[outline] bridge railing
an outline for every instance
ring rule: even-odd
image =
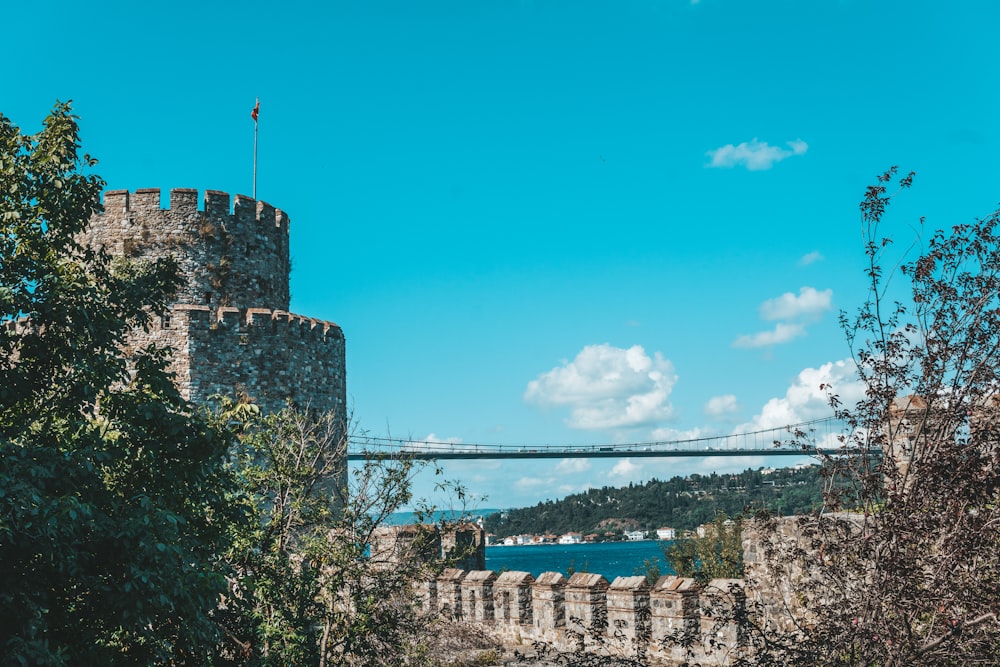
[[[356,459],[372,456],[410,457],[426,459],[441,458],[523,458],[650,457],[675,455],[700,456],[749,454],[798,454],[814,452],[832,439],[830,435],[841,430],[840,422],[831,417],[781,427],[738,433],[681,440],[623,443],[600,443],[560,445],[547,444],[517,445],[431,441],[377,437],[354,438],[349,444],[349,458]]]

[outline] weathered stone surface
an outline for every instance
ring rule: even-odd
[[[497,623],[512,625],[531,625],[533,618],[532,595],[532,586],[535,580],[530,573],[519,571],[507,571],[500,574],[494,585],[494,606]]]
[[[238,194],[230,211],[230,195],[212,190],[204,191],[201,210],[196,189],[172,189],[168,208],[160,208],[160,189],[141,189],[131,193],[122,189],[104,193],[104,213],[94,217],[80,239],[82,243],[133,259],[156,260],[170,255],[178,262],[184,282],[168,315],[153,321],[149,331],[135,331],[127,343],[134,348],[152,343],[173,348],[170,370],[175,373],[181,395],[195,403],[210,403],[213,396],[248,397],[269,413],[282,408],[288,401],[301,408],[334,413],[346,421],[345,339],[337,324],[289,313],[289,219],[283,211]]]
[[[535,581],[532,593],[533,607],[533,625],[539,631],[560,629],[565,627],[565,590],[567,579],[559,572],[542,572]]]
[[[566,632],[574,637],[578,649],[582,650],[601,641],[607,630],[607,600],[606,593],[610,584],[602,575],[582,572],[573,574],[567,583],[565,591]]]
[[[461,584],[462,592],[462,607],[466,620],[473,622],[490,623],[494,621],[494,586],[497,576],[495,572],[487,570],[477,570],[468,572]]]
[[[609,642],[624,654],[641,659],[645,657],[650,638],[651,627],[650,618],[650,588],[644,576],[616,577],[607,590],[607,613]]]
[[[462,594],[462,580],[468,575],[466,571],[455,568],[446,568],[437,578],[437,603],[439,612],[446,618],[463,619]]]

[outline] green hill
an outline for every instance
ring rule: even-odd
[[[512,535],[574,532],[589,533],[615,532],[624,529],[651,531],[666,526],[681,530],[690,530],[713,519],[717,511],[727,512],[730,516],[761,508],[785,515],[806,513],[822,504],[822,482],[819,465],[799,469],[747,470],[741,473],[703,476],[675,477],[668,481],[652,480],[644,484],[618,488],[606,487],[568,496],[558,501],[547,501],[536,506],[495,513],[486,518],[485,529],[501,538]]]

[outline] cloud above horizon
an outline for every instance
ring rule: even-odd
[[[459,437],[453,437],[443,438],[432,432],[423,438],[422,442],[438,444],[450,444],[455,445],[463,443],[463,439]]]
[[[832,307],[832,288],[821,291],[807,285],[799,289],[798,295],[791,292],[787,292],[777,297],[764,301],[759,307],[759,313],[762,320],[767,321],[778,320],[773,329],[737,337],[732,344],[734,348],[751,349],[782,344],[806,335],[806,325],[817,320]]]
[[[768,321],[807,318],[817,316],[830,309],[832,304],[832,289],[819,291],[812,287],[805,286],[799,289],[799,295],[787,292],[778,297],[764,301],[759,308],[761,318]]]
[[[761,142],[755,137],[751,142],[743,142],[737,145],[729,144],[706,152],[710,159],[706,167],[711,168],[731,168],[742,166],[751,171],[768,170],[776,163],[791,157],[804,155],[808,149],[808,143],[798,139],[787,142],[788,149],[770,145],[766,142]]]
[[[825,260],[824,256],[818,251],[812,251],[804,255],[799,259],[798,264],[800,266],[806,266]]]
[[[631,459],[626,458],[618,461],[608,473],[608,478],[632,478],[638,475],[643,468],[642,464],[633,463]]]
[[[570,428],[592,430],[634,427],[653,424],[671,417],[673,412],[670,396],[677,379],[672,363],[657,352],[651,358],[639,344],[626,349],[606,344],[585,346],[574,359],[543,373],[529,383],[523,397],[527,402],[542,406],[568,407],[571,413],[565,422]]]
[[[828,416],[833,413],[828,400],[828,392],[836,394],[843,405],[852,406],[865,395],[865,387],[858,377],[855,362],[848,358],[823,364],[817,368],[807,368],[801,371],[790,385],[784,396],[770,399],[751,420],[734,428],[732,433],[743,433],[782,427]]]
[[[732,394],[728,394],[713,397],[707,401],[703,409],[704,414],[710,417],[717,418],[737,411],[739,407],[736,396]]]
[[[751,335],[740,335],[732,344],[734,348],[751,349],[765,347],[787,343],[806,334],[805,326],[801,324],[789,324],[780,322],[775,325],[773,330],[762,331]]]

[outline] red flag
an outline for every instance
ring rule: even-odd
[[[255,106],[251,112],[251,116],[255,123],[256,123],[258,119],[260,103],[259,102],[259,98],[257,98]]]

